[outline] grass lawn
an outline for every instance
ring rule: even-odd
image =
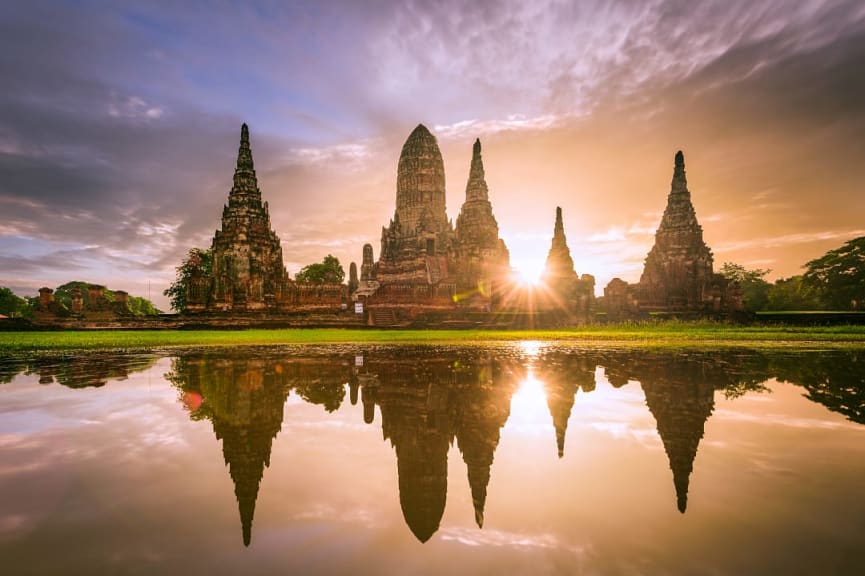
[[[166,330],[140,331],[109,331],[0,332],[0,353],[22,353],[44,351],[118,349],[148,350],[166,348],[229,347],[240,346],[323,344],[385,344],[478,345],[529,340],[554,341],[591,346],[692,347],[754,347],[758,348],[823,346],[828,347],[865,347],[865,326],[796,327],[788,326],[740,326],[717,323],[666,322],[662,323],[630,324],[595,326],[558,330],[494,331],[486,330],[398,330],[342,329],[274,329],[175,331]]]

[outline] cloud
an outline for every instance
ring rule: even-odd
[[[865,7],[854,1],[691,3],[669,0],[646,2],[393,2],[228,6],[208,11],[162,2],[120,6],[93,0],[71,5],[37,1],[10,5],[0,23],[0,74],[10,79],[0,96],[0,282],[43,284],[44,278],[90,272],[95,282],[141,286],[143,277],[169,278],[188,247],[209,244],[230,187],[240,122],[249,121],[260,184],[289,262],[303,265],[332,252],[344,262],[359,259],[362,242],[376,242],[393,209],[396,163],[402,142],[418,121],[434,128],[445,156],[451,215],[457,213],[472,139],[483,136],[487,177],[497,219],[514,254],[521,239],[550,233],[552,206],[564,207],[573,257],[598,276],[635,276],[658,219],[643,215],[663,208],[675,150],[685,148],[694,200],[709,246],[741,261],[775,261],[776,274],[788,275],[834,240],[859,230],[855,215],[865,210],[861,195],[865,84]],[[75,244],[53,254],[19,251],[13,237],[44,243]],[[109,262],[123,274],[109,283]]]

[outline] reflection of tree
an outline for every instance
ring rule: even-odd
[[[825,406],[832,411],[842,414],[853,422],[865,424],[865,351],[857,350],[848,352],[826,353],[809,355],[808,360],[772,358],[773,374],[780,380],[803,386],[807,392],[806,397]]]

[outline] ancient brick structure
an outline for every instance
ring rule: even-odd
[[[212,244],[213,259],[212,284],[208,308],[215,310],[265,310],[268,301],[275,301],[288,277],[283,263],[282,250],[278,236],[271,228],[268,206],[262,199],[254,167],[247,124],[243,124],[235,172],[228,201],[223,210],[221,229],[216,231]]]
[[[447,217],[444,165],[436,139],[424,125],[418,125],[405,142],[398,162],[396,208],[394,216],[382,230],[380,259],[373,269],[369,269],[365,251],[360,284],[366,282],[369,306],[381,313],[385,308],[402,316],[411,316],[419,312],[432,310],[443,311],[459,308],[491,309],[494,278],[508,269],[508,253],[503,241],[499,238],[498,226],[493,214],[484,177],[480,141],[475,142],[465,200],[455,229]],[[370,283],[373,279],[379,284],[373,290]]]
[[[458,288],[461,293],[484,296],[492,295],[493,290],[493,281],[509,273],[509,253],[504,242],[499,236],[498,224],[492,212],[481,154],[481,144],[479,139],[474,142],[470,172],[466,188],[465,199],[456,223],[455,231],[457,258]]]
[[[698,222],[687,185],[683,153],[679,150],[675,157],[674,173],[665,211],[655,235],[655,243],[647,257],[639,285],[639,300],[642,307],[650,309],[700,309],[707,298],[713,279],[713,254],[703,239],[702,229]]]
[[[642,311],[735,313],[742,310],[741,291],[736,283],[731,282],[713,271],[713,255],[703,238],[703,231],[697,220],[686,178],[683,152],[679,151],[675,156],[674,172],[666,207],[655,235],[655,243],[647,256],[639,284],[624,290],[621,285],[609,286],[614,297],[606,304],[609,315],[619,317],[632,313],[635,305]]]
[[[536,305],[539,309],[561,311],[563,322],[589,322],[594,309],[594,277],[588,274],[579,277],[574,269],[574,263],[565,237],[561,208],[557,206],[553,237],[542,277],[543,289],[536,297]]]
[[[395,213],[388,226],[382,229],[380,258],[376,270],[376,277],[382,285],[407,284],[435,285],[449,277],[448,257],[452,250],[453,230],[446,214],[445,183],[443,160],[436,139],[425,126],[419,124],[404,143],[398,163],[396,206]]]
[[[221,229],[217,230],[212,242],[213,265],[211,273],[207,274],[194,267],[187,288],[187,312],[213,311],[217,312],[293,311],[318,308],[339,309],[345,306],[348,299],[348,287],[340,284],[304,284],[290,280],[284,265],[281,245],[277,234],[271,227],[268,204],[263,202],[254,167],[247,124],[243,124],[235,172],[228,201],[223,210]]]

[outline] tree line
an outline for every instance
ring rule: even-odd
[[[772,271],[767,269],[747,269],[741,265],[729,262],[723,263],[719,274],[736,281],[742,286],[744,305],[748,311],[836,311],[865,310],[865,237],[859,237],[805,264],[803,274],[780,279],[771,284],[763,278]]]

